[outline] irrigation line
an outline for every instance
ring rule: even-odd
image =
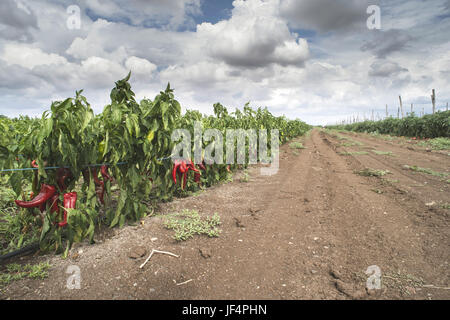
[[[16,168],[14,169],[4,169],[0,170],[0,173],[5,172],[27,171],[36,170],[40,170],[37,168]],[[112,165],[108,163],[105,163],[101,164],[94,164],[86,165],[86,167],[99,167],[104,165],[109,166],[111,166]],[[52,167],[45,167],[44,170],[52,170],[62,168],[72,168],[69,166],[60,167],[58,166],[54,166]],[[167,157],[158,159],[156,160],[158,161],[164,161],[170,159],[172,159],[172,156]],[[123,165],[129,163],[127,162],[120,162],[115,165]]]
[[[36,242],[17,250],[8,253],[4,255],[0,256],[0,264],[2,264],[8,260],[18,256],[24,256],[22,255],[32,254],[38,251],[40,247],[38,242]]]

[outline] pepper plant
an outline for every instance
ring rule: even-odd
[[[259,130],[268,130],[270,139],[270,129],[280,130],[280,142],[286,142],[291,138],[305,133],[310,127],[300,120],[288,120],[284,117],[275,117],[266,108],[254,110],[248,104],[242,109],[231,113],[219,103],[214,105],[214,115],[206,116],[197,111],[188,110],[181,116],[181,104],[176,100],[170,84],[152,100],[146,99],[137,102],[129,81],[131,74],[123,79],[117,81],[110,94],[111,101],[99,115],[95,116],[85,97],[78,90],[75,97],[52,103],[50,110],[45,112],[40,119],[23,118],[18,120],[0,119],[0,168],[26,168],[31,165],[36,166],[35,171],[19,171],[11,174],[9,180],[18,198],[23,200],[16,203],[30,208],[21,210],[41,217],[41,248],[61,251],[65,248],[66,255],[72,243],[87,239],[93,241],[96,226],[104,222],[111,227],[122,226],[128,221],[139,221],[159,201],[169,201],[174,196],[186,195],[190,192],[229,179],[231,171],[238,165],[193,163],[193,157],[173,163],[171,157],[175,142],[170,139],[175,129],[187,129],[194,138],[194,126],[197,121],[202,122],[202,130],[215,129],[220,131],[225,140],[228,129],[254,129],[259,135]],[[32,190],[35,195],[41,190],[49,190],[55,194],[45,196],[48,201],[38,208],[32,207],[28,201],[31,196],[24,193],[23,185],[32,184]],[[178,173],[183,174],[183,181],[176,183],[174,178]],[[242,167],[248,167],[248,157]],[[209,145],[203,140],[202,149]],[[116,191],[112,192],[112,184],[116,185]],[[192,143],[192,155],[195,149]],[[39,194],[38,199],[45,198]]]

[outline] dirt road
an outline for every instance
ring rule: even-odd
[[[449,229],[450,176],[437,176],[405,169],[404,165],[428,168],[438,173],[450,173],[450,157],[447,153],[430,152],[394,141],[347,133],[332,134],[314,129],[310,135],[301,139],[307,149],[293,150],[287,144],[281,148],[280,171],[274,176],[260,176],[258,167],[249,170],[250,182],[240,182],[238,172],[233,182],[211,188],[198,195],[161,205],[158,215],[193,208],[206,215],[219,214],[222,221],[220,238],[198,237],[178,244],[171,238],[173,233],[163,227],[161,216],[146,218],[143,225],[125,227],[99,239],[96,244],[75,246],[67,261],[55,256],[34,257],[31,262],[50,261],[53,267],[47,280],[24,280],[10,284],[0,296],[5,299],[293,299],[449,299]],[[135,246],[143,246],[149,252],[153,249],[169,251],[181,256],[155,255],[143,269],[138,268],[147,256],[133,260],[129,256]],[[71,265],[79,266],[81,273],[81,289],[68,290],[66,268]],[[377,266],[381,273],[381,290],[366,290],[368,266]],[[362,176],[354,172],[368,168],[382,170],[385,176]]]

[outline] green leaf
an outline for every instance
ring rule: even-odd
[[[19,197],[22,191],[22,182],[23,176],[22,172],[18,171],[19,172],[14,172],[10,175],[9,180],[9,182],[8,182],[12,187],[17,196],[18,197]]]
[[[115,226],[119,221],[120,215],[122,214],[122,210],[124,207],[126,203],[127,196],[127,192],[125,190],[121,190],[117,207],[115,215],[110,225],[111,228]]]
[[[131,137],[133,134],[133,127],[134,127],[131,119],[129,118],[131,117],[127,117],[125,121],[127,129]]]
[[[50,228],[50,223],[49,219],[47,215],[45,215],[44,218],[44,223],[43,225],[41,234],[40,238],[40,242],[42,242],[48,232],[49,232]]]

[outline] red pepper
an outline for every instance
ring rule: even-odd
[[[195,172],[199,172],[198,168],[197,170],[193,162],[189,160],[187,163],[187,167]]]
[[[186,173],[188,169],[185,161],[183,160],[182,160],[179,167],[179,171],[184,174],[185,173]]]
[[[176,176],[176,174],[180,165],[181,165],[181,161],[179,160],[175,160],[174,163],[174,167],[172,173],[172,177],[175,185],[177,183]]]
[[[30,201],[25,201],[15,200],[15,203],[19,206],[25,208],[29,208],[40,207],[43,203],[45,207],[45,202],[49,200],[56,192],[56,188],[53,186],[45,184],[42,184],[40,192],[35,198]]]
[[[180,176],[180,181],[181,179],[181,174],[183,177],[183,179],[181,187],[183,191],[185,187],[187,182],[187,175],[189,171],[189,170],[193,170],[194,172],[199,173],[199,171],[195,166],[193,162],[189,160],[175,160],[174,163],[174,167],[172,173],[172,177],[175,184],[177,183],[176,176],[177,172]]]
[[[76,192],[72,192],[64,194],[64,208],[67,209],[74,209],[76,208],[77,194]],[[65,227],[67,224],[67,210],[64,210],[63,217],[63,222],[58,223],[58,226],[61,227]]]
[[[172,176],[174,184],[178,183],[177,182],[176,177],[177,167],[178,167],[175,163],[174,166],[172,173]]]
[[[194,175],[194,182],[198,183],[202,182],[200,180],[201,176],[202,175],[198,172],[197,171]]]
[[[38,168],[39,167],[36,162],[36,160],[33,160],[31,163],[32,167],[34,168]]]
[[[101,168],[101,174],[102,176],[105,181],[107,180],[112,181],[112,177],[108,174],[108,166],[104,165],[102,165]]]

